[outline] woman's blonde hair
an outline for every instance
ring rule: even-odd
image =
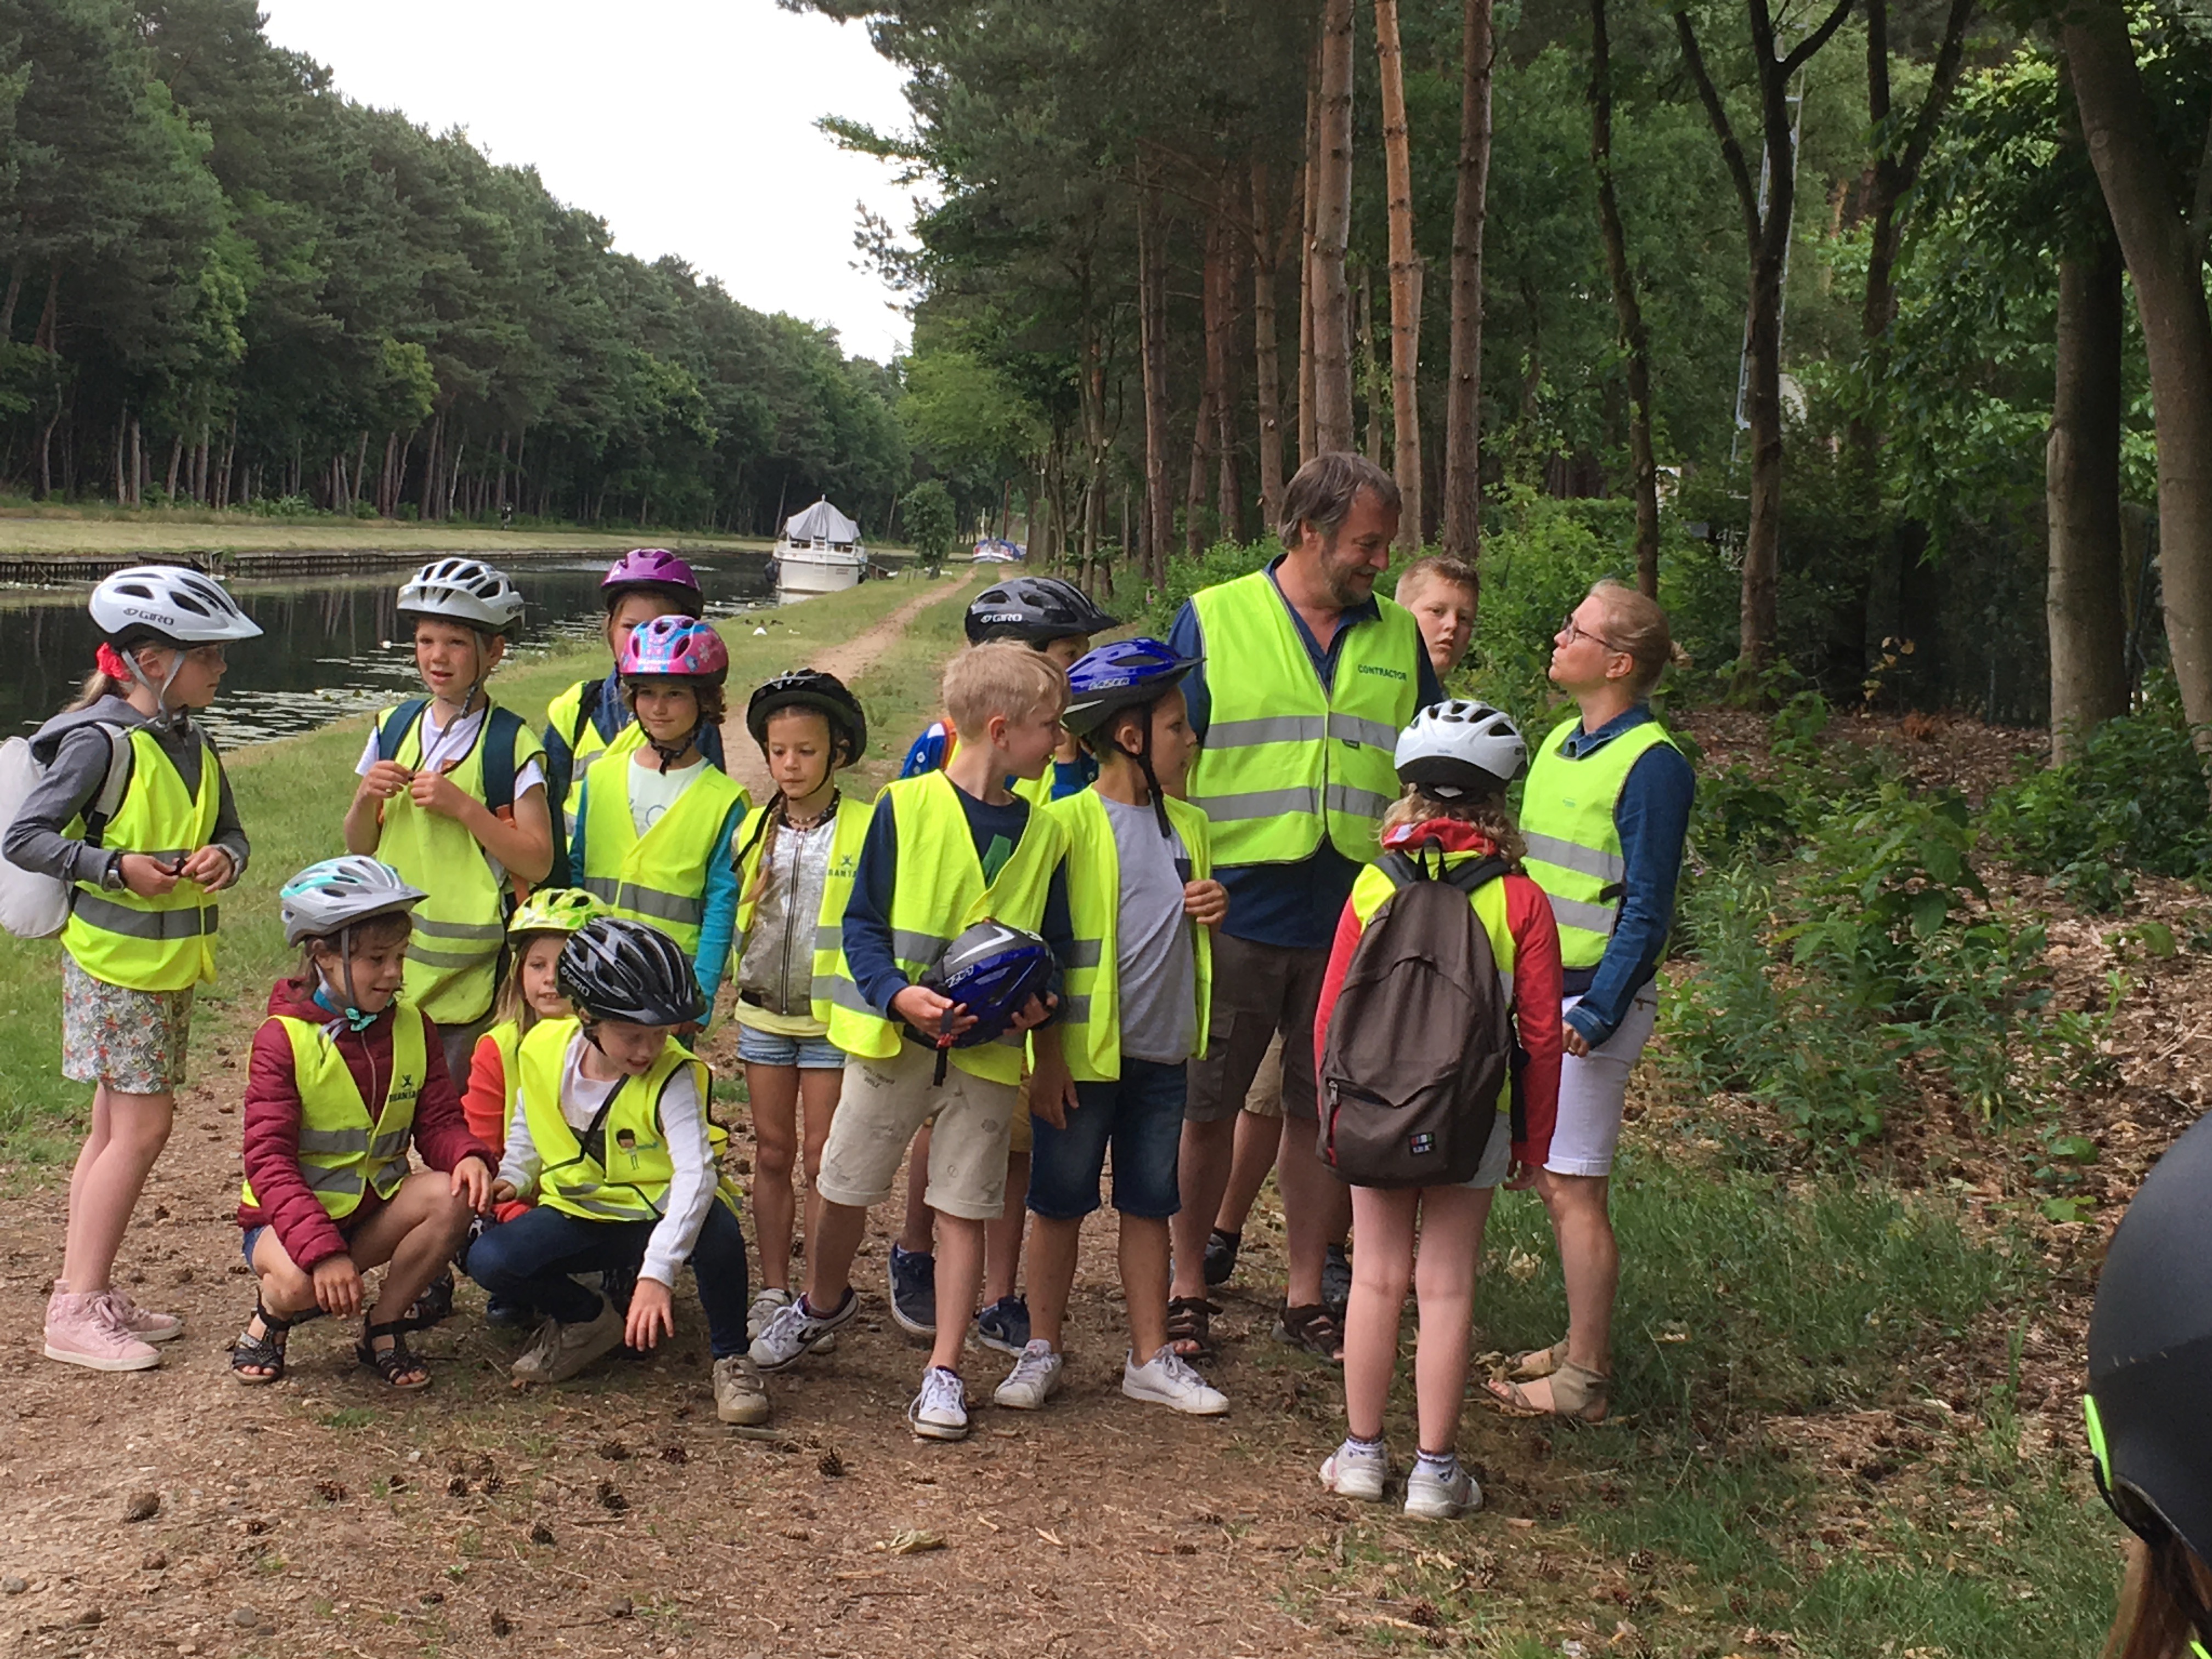
[[[1516,868],[1525,856],[1525,842],[1502,793],[1448,802],[1427,793],[1418,785],[1407,785],[1401,796],[1387,809],[1380,826],[1385,837],[1394,830],[1433,818],[1447,818],[1469,823],[1493,843],[1500,857]]]
[[[2185,1544],[2171,1534],[2154,1545],[2131,1534],[2126,1541],[2126,1570],[2114,1618],[2100,1659],[2189,1659],[2196,1633],[2191,1605],[2184,1597],[2191,1592],[2201,1598],[2208,1589],[2208,1574]]]
[[[531,947],[540,939],[565,939],[565,935],[552,930],[541,930],[518,935],[510,939],[509,960],[495,1001],[493,1018],[494,1024],[513,1021],[517,1026],[518,1036],[527,1036],[541,1018],[523,994],[520,979],[523,963]]]
[[[1593,584],[1589,596],[1600,599],[1607,615],[1606,643],[1632,657],[1634,664],[1630,689],[1639,697],[1654,690],[1669,664],[1688,661],[1674,644],[1668,614],[1655,600],[1617,580],[1607,578]]]
[[[956,732],[977,740],[994,715],[1019,720],[1058,713],[1065,707],[1067,693],[1066,675],[1048,659],[1019,641],[1000,641],[971,647],[957,653],[947,665],[940,687],[945,716]]]

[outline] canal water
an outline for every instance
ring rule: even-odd
[[[419,691],[410,636],[398,624],[395,599],[410,571],[398,567],[360,574],[227,582],[228,590],[264,630],[262,637],[231,646],[221,697],[204,718],[224,748],[312,729],[348,714],[368,711]],[[72,698],[90,667],[100,637],[85,609],[90,582],[75,587],[0,588],[0,733],[32,730]],[[597,592],[608,561],[565,555],[534,559],[505,556],[499,562],[526,599],[525,625],[513,654],[526,659],[578,637],[598,637],[604,613]],[[774,603],[765,554],[733,553],[688,556],[701,578],[711,620]]]

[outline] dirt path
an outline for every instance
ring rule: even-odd
[[[833,675],[850,687],[901,635],[921,611],[959,597],[967,592],[967,582],[950,584],[933,583],[874,625],[846,641],[814,653],[806,665]],[[755,803],[764,801],[775,790],[759,749],[746,729],[744,708],[732,693],[732,705],[721,729],[729,774],[744,786]]]

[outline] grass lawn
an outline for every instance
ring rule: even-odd
[[[56,557],[140,552],[154,556],[221,551],[237,552],[349,550],[404,552],[618,551],[652,540],[673,547],[768,550],[771,540],[725,537],[519,527],[510,531],[476,526],[416,524],[394,520],[347,520],[324,515],[294,520],[191,509],[158,510],[0,508],[0,556]]]

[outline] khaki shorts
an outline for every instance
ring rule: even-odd
[[[965,1219],[994,1220],[1004,1212],[1010,1135],[1018,1109],[1018,1088],[975,1077],[957,1066],[948,1066],[943,1085],[933,1086],[936,1053],[907,1041],[892,1058],[850,1056],[814,1190],[829,1201],[854,1207],[870,1207],[891,1195],[902,1162],[916,1134],[934,1114],[925,1200],[932,1209]]]
[[[1279,1033],[1267,1048],[1244,1100],[1243,1109],[1259,1117],[1279,1119],[1283,1114],[1283,1036]]]
[[[1030,1108],[1030,1079],[1025,1075],[1018,1091],[1016,1112],[1010,1126],[1009,1156],[1026,1155],[1032,1152],[1034,1139]],[[933,1114],[929,1122],[933,1131],[935,1119]]]

